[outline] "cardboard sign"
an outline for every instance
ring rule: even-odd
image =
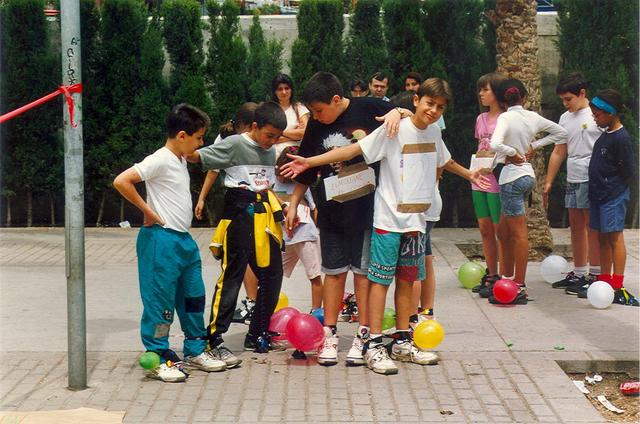
[[[482,169],[492,171],[495,154],[494,152],[482,151],[471,156],[471,160],[469,170],[474,171]]]
[[[324,179],[325,190],[327,200],[333,200],[341,203],[362,197],[375,191],[375,171],[363,162],[343,167],[337,176],[331,176]]]

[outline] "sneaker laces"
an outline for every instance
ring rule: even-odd
[[[222,345],[221,345],[214,349],[217,349],[217,355],[216,355],[212,352],[208,352],[212,355],[211,356],[217,359],[223,360],[223,361],[231,356],[233,356],[233,354],[230,349]]]
[[[369,348],[369,350],[374,350],[373,354],[371,356],[371,361],[374,363],[382,362],[387,360],[391,360],[388,354],[387,349],[383,346],[385,345],[380,345],[372,348]]]

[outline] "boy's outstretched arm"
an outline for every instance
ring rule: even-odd
[[[132,167],[119,174],[113,181],[113,185],[123,197],[143,212],[144,215],[143,226],[151,226],[157,223],[161,225],[165,224],[161,217],[154,211],[153,211],[136,190],[135,184],[142,181],[141,177],[135,169]]]
[[[442,168],[472,182],[482,189],[488,189],[492,187],[488,179],[482,175],[482,170],[472,171],[462,166],[456,162],[451,158]]]
[[[281,166],[280,171],[282,175],[288,178],[294,178],[308,169],[337,162],[340,162],[348,160],[362,154],[362,149],[358,143],[354,143],[350,145],[333,149],[323,154],[307,158],[290,154],[286,155],[293,160]]]
[[[293,192],[290,197],[290,201],[286,212],[285,229],[289,238],[293,237],[294,228],[299,224],[299,220],[297,216],[297,208],[301,200],[304,196],[308,188],[306,185],[296,182]]]

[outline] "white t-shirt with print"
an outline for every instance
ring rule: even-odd
[[[595,141],[602,135],[603,131],[595,124],[590,107],[586,107],[575,112],[568,112],[563,113],[559,120],[559,124],[568,131],[567,152],[567,182],[572,183],[588,182],[588,169]]]
[[[166,147],[162,147],[139,163],[136,163],[133,167],[145,183],[147,195],[147,202],[151,209],[157,213],[165,223],[164,227],[182,232],[188,232],[193,216],[192,199],[190,189],[190,179],[187,167],[187,163],[183,158],[179,158]]]
[[[426,212],[398,212],[398,204],[432,204],[436,187],[436,168],[444,165],[452,158],[442,140],[440,128],[436,124],[429,125],[425,130],[418,129],[408,117],[400,122],[398,134],[392,138],[387,137],[386,129],[382,126],[358,142],[363,152],[363,156],[367,163],[380,162],[379,182],[375,193],[373,227],[383,230],[402,233],[414,231],[425,232]],[[424,150],[420,148],[427,144],[434,148]]]

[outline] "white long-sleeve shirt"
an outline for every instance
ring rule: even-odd
[[[502,160],[506,157],[518,154],[524,157],[531,147],[535,149],[554,143],[566,142],[567,134],[566,130],[559,125],[545,118],[534,112],[526,110],[521,106],[512,106],[498,117],[497,124],[491,139],[491,147],[497,154],[497,160]],[[499,184],[506,184],[526,175],[536,178],[531,163],[525,162],[519,165],[508,164],[504,167],[500,175]],[[550,133],[543,138],[534,141],[534,136],[541,132]]]

